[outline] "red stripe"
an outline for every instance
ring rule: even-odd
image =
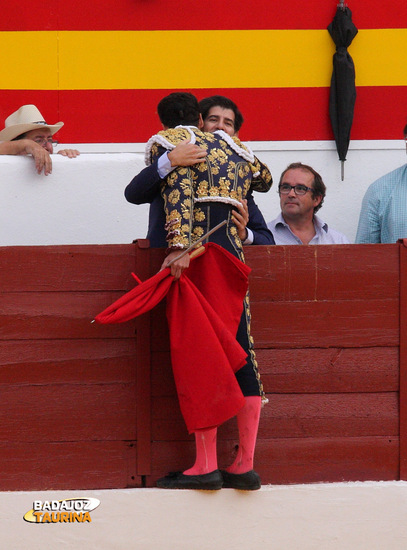
[[[228,4],[219,0],[206,0],[204,4],[195,0],[179,0],[172,2],[165,0],[78,0],[55,0],[49,3],[30,0],[19,0],[19,2],[10,2],[2,6],[2,16],[0,24],[0,30],[149,30],[210,29],[325,29],[335,14],[336,1],[320,0],[307,1],[303,0],[238,0]],[[407,0],[349,0],[354,22],[358,28],[407,28]]]
[[[129,142],[144,142],[160,127],[155,107],[162,97],[173,90],[108,90],[86,91],[23,91],[7,90],[0,92],[0,120],[4,121],[7,116],[23,104],[30,103],[36,104],[48,122],[64,121],[65,125],[58,135],[59,140],[66,143]],[[239,106],[246,118],[240,134],[241,139],[249,141],[270,141],[325,140],[333,139],[328,113],[329,88],[280,88],[276,89],[219,89],[191,90],[200,99],[208,95],[219,94],[231,97]],[[407,97],[407,87],[363,87],[357,89],[357,100],[351,138],[361,140],[384,139],[401,139],[403,128],[407,121],[406,101]]]

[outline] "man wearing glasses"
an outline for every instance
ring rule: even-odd
[[[7,155],[32,155],[39,175],[43,170],[45,175],[51,174],[52,168],[52,161],[50,156],[53,152],[53,147],[59,143],[51,137],[63,126],[64,122],[59,122],[53,125],[48,125],[35,105],[24,105],[8,117],[5,122],[5,127],[0,133],[0,154]],[[57,153],[70,158],[74,158],[80,154],[78,150],[74,149],[62,149]]]
[[[356,239],[356,243],[393,243],[402,238],[407,238],[407,216],[406,201],[407,179],[407,162],[404,165],[383,176],[370,185],[363,199]],[[404,138],[407,148],[407,124],[404,128]]]
[[[288,166],[281,176],[278,189],[281,211],[280,215],[268,224],[277,245],[318,244],[348,244],[349,240],[341,233],[332,229],[315,214],[321,208],[326,192],[326,187],[321,177],[312,167],[299,163],[293,163]]]

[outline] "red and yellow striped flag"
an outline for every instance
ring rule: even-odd
[[[334,45],[326,29],[336,11],[336,0],[284,0],[236,0],[232,3],[220,0],[208,0],[204,3],[193,0],[73,0],[69,1],[55,0],[48,5],[34,0],[21,0],[2,7],[2,19],[0,23],[1,79],[1,121],[24,103],[35,103],[49,122],[64,121],[65,125],[57,136],[64,142],[144,142],[159,126],[155,104],[170,91],[192,91],[199,99],[215,93],[225,95],[236,101],[246,118],[240,137],[245,140],[333,140],[328,111],[328,102]],[[349,5],[359,32],[349,49],[355,63],[357,95],[351,139],[399,139],[407,118],[407,0],[350,0]]]

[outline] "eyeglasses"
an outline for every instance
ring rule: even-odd
[[[50,144],[54,147],[58,145],[58,141],[56,141],[51,138],[35,138],[33,141],[42,146],[49,144]]]
[[[290,193],[293,188],[295,190],[294,191],[297,196],[301,196],[305,195],[308,191],[313,191],[313,189],[304,185],[300,184],[293,186],[287,183],[282,183],[284,184],[280,184],[278,190],[279,194],[281,194],[286,195]]]

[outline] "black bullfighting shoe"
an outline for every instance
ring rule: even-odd
[[[227,472],[228,471],[220,470],[223,478],[223,488],[232,488],[242,490],[256,490],[260,489],[261,485],[261,480],[259,475],[253,470],[240,474],[235,474]]]
[[[157,487],[168,489],[184,489],[207,490],[218,490],[222,488],[223,480],[220,470],[215,470],[207,474],[197,475],[185,475],[181,472],[171,472],[166,476],[157,480]]]

